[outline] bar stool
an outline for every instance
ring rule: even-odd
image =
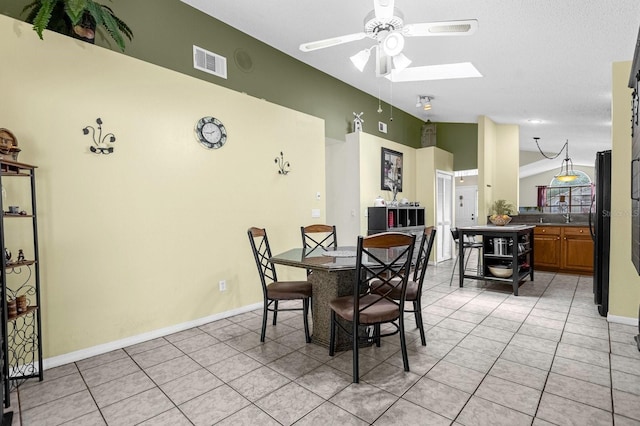
[[[468,251],[469,255],[474,249],[478,250],[477,265],[477,270],[480,271],[481,266],[481,262],[483,243],[475,241],[464,241],[462,242],[466,260],[465,263],[464,268],[466,271],[470,257],[467,253]],[[457,228],[450,228],[451,234],[457,246],[460,242],[459,240],[460,236],[459,232]],[[459,261],[458,250],[456,250],[456,257],[453,268],[450,280],[450,286],[451,286],[458,262]]]

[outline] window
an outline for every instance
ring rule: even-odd
[[[548,186],[538,186],[538,209],[543,212],[548,213],[588,213],[591,205],[592,198],[595,193],[595,188],[587,174],[576,169],[574,173],[580,176],[572,182],[562,182],[554,178]]]

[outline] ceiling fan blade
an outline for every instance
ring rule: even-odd
[[[385,22],[391,19],[394,15],[394,0],[374,0],[374,5],[375,17],[379,20]]]
[[[465,35],[471,35],[478,29],[478,21],[474,19],[471,20],[445,21],[437,22],[410,24],[405,25],[403,29],[404,36],[442,36]]]
[[[346,43],[363,39],[367,36],[364,32],[358,33],[336,37],[331,38],[312,42],[304,43],[299,46],[299,49],[304,52],[308,52],[320,49],[334,46]]]

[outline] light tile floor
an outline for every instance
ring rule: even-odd
[[[449,285],[451,262],[429,267],[423,295],[427,346],[421,347],[415,324],[409,319],[410,372],[403,372],[398,336],[387,337],[380,348],[371,347],[360,351],[361,384],[351,384],[351,352],[329,357],[326,348],[304,342],[301,314],[293,312],[280,313],[278,326],[268,326],[266,343],[259,344],[261,311],[250,312],[46,371],[44,382],[26,382],[13,397],[14,425],[231,425],[404,424],[427,425],[640,425],[640,354],[632,337],[639,332],[636,327],[611,323],[599,316],[593,302],[591,277],[536,272],[535,281],[522,284],[518,298],[512,295],[508,285],[470,281],[464,288]]]

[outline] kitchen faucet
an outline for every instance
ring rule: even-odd
[[[567,212],[561,215],[565,218],[565,223],[570,223],[571,215],[569,210],[567,210]]]

